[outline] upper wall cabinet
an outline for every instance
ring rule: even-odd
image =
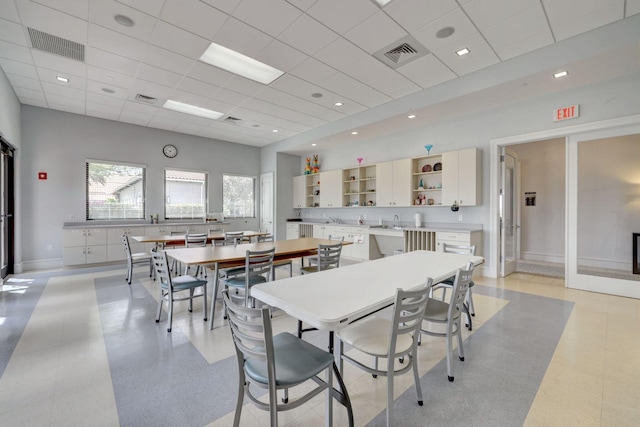
[[[482,174],[481,167],[481,152],[476,148],[442,153],[442,204],[446,206],[457,204],[461,206],[473,206],[481,204],[481,178]]]
[[[411,159],[402,159],[394,161],[381,163],[377,164],[377,177],[376,181],[377,195],[377,202],[379,207],[399,207],[411,205]]]
[[[320,207],[329,208],[337,208],[342,207],[342,192],[343,188],[342,183],[343,174],[342,170],[331,170],[333,171],[320,172],[319,176],[320,184],[320,197],[319,199]]]
[[[294,177],[293,184],[293,208],[302,208],[309,207],[307,204],[307,185],[306,183],[307,179],[307,175],[303,175]]]

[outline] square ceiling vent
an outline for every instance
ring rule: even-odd
[[[373,54],[373,56],[391,68],[396,69],[430,53],[427,49],[412,36],[407,35],[399,40],[388,45]]]
[[[28,28],[29,37],[33,48],[46,52],[78,61],[85,62],[85,45],[66,39],[44,32],[32,28]]]

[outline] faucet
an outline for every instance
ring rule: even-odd
[[[330,221],[337,224],[340,224],[340,219],[336,217],[329,216]]]
[[[399,228],[399,218],[397,214],[395,214],[393,219],[395,222],[394,228]]]

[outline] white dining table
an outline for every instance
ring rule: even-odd
[[[469,262],[478,265],[484,262],[484,257],[428,251],[414,251],[406,253],[311,274],[307,274],[256,285],[251,290],[252,297],[274,307],[281,309],[289,315],[316,329],[333,332],[341,329],[354,321],[392,304],[397,289],[411,290],[425,283],[427,277],[431,277],[436,284],[454,275],[458,269],[465,268]]]

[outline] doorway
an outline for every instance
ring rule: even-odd
[[[3,279],[9,274],[13,273],[14,255],[14,148],[4,138],[0,137],[0,278]]]
[[[273,221],[274,213],[273,194],[274,190],[273,179],[273,172],[260,174],[260,230],[273,235]]]
[[[520,177],[518,161],[516,154],[507,152],[506,147],[502,147],[501,164],[500,212],[501,253],[500,256],[500,273],[501,277],[505,277],[516,271],[518,259],[520,258],[520,201],[519,197],[520,191]]]

